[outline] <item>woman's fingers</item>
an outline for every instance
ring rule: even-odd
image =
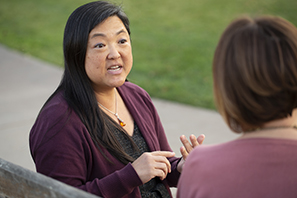
[[[180,139],[184,147],[182,147],[181,146],[180,151],[183,157],[183,159],[187,159],[186,158],[191,151],[197,146],[203,143],[204,139],[205,139],[205,135],[202,134],[197,137],[199,138],[196,138],[196,136],[192,134],[191,136],[190,134],[190,143],[188,140],[183,134],[180,138]]]
[[[183,159],[186,159],[188,155],[188,153],[185,148],[186,147],[180,147],[180,152],[182,156]]]
[[[191,134],[193,135],[190,135],[190,139],[192,146],[191,144],[192,149],[199,145],[198,140],[195,135]]]
[[[153,152],[148,152],[143,154],[137,159],[132,163],[132,165],[139,176],[143,183],[145,183],[156,176],[163,180],[164,179],[166,178],[167,174],[171,172],[171,165],[167,158],[168,157],[173,157],[175,154],[173,152],[161,151],[157,151]]]
[[[163,151],[156,151],[151,153],[153,154],[151,155],[155,156],[155,161],[161,163],[163,166],[165,163],[167,170],[167,172],[170,173],[171,171],[171,165],[167,158],[167,157],[171,157],[175,156],[175,153],[171,152]],[[167,173],[166,174],[167,176]]]
[[[173,157],[175,156],[175,153],[174,152],[166,151],[155,151],[150,153],[153,155],[156,156]]]
[[[166,178],[167,174],[171,172],[171,171],[172,170],[168,169],[168,165],[164,163],[160,162],[157,162],[154,168],[155,168],[156,174],[155,176],[157,176],[162,180]]]
[[[184,146],[184,147],[189,154],[191,151],[192,151],[193,147],[186,137],[185,137],[183,134],[180,138],[181,141]],[[192,140],[190,141],[194,141],[194,143],[194,144],[198,144],[199,145],[197,141],[197,139],[195,143],[195,138],[196,140],[195,135],[194,138],[192,137]],[[192,136],[194,135],[189,136],[191,137]]]
[[[197,139],[199,144],[199,145],[203,144],[204,138],[205,140],[205,136],[206,135],[203,134],[199,135]]]
[[[179,163],[177,167],[177,170],[180,172],[182,172],[183,166],[186,159],[191,151],[196,147],[203,143],[204,139],[205,139],[205,135],[203,134],[199,135],[197,139],[196,136],[192,134],[189,139],[190,139],[190,143],[184,135],[181,136],[180,139],[183,145],[184,146],[180,148],[180,152],[182,156],[182,158]]]

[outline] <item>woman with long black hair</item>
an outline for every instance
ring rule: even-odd
[[[192,148],[202,143],[204,136],[199,136],[198,140],[192,135],[190,144],[184,137],[182,141],[184,146],[181,150],[183,158],[176,158],[168,143],[158,114],[147,92],[136,85],[126,80],[132,66],[132,52],[130,38],[129,20],[120,7],[101,1],[95,1],[84,5],[76,9],[69,18],[65,28],[64,37],[64,56],[65,66],[64,75],[59,86],[42,108],[35,123],[30,132],[30,147],[37,171],[68,184],[97,195],[105,197],[171,197],[169,186],[176,186],[186,157]]]

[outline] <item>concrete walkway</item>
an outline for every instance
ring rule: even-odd
[[[34,164],[31,158],[29,150],[28,141],[29,132],[40,109],[45,101],[58,85],[62,75],[62,69],[52,65],[12,50],[0,44],[0,139],[0,158],[34,171]],[[181,144],[178,137],[184,133],[187,137],[191,134],[198,135],[202,133],[206,135],[206,139],[204,144],[211,144],[224,142],[235,138],[238,136],[229,130],[217,112],[195,107],[153,98],[153,101],[158,111],[164,126],[170,145],[179,157],[179,148]]]

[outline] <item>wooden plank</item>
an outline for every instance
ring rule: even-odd
[[[0,198],[18,198],[22,197],[27,198],[99,198],[99,197],[78,189],[43,175],[24,168],[4,160],[0,158]]]

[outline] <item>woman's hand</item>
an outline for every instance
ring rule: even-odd
[[[182,143],[184,146],[180,148],[180,151],[182,155],[182,158],[179,163],[177,167],[177,169],[181,174],[183,166],[186,159],[190,152],[197,146],[203,143],[204,139],[205,139],[205,135],[203,134],[199,135],[198,138],[194,137],[196,136],[192,134],[191,136],[190,134],[190,138],[191,144],[183,134],[180,138],[180,139]]]
[[[171,172],[171,165],[167,158],[176,156],[174,152],[164,151],[156,151],[154,152],[148,152],[144,153],[132,163],[132,165],[135,170],[142,181],[144,183],[148,182],[149,181],[154,177],[158,177],[162,180],[166,178],[167,174]]]

